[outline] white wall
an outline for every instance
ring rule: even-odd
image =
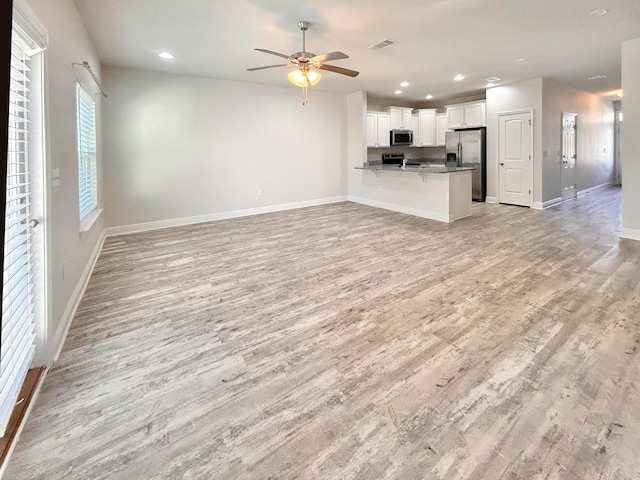
[[[543,201],[551,200],[562,196],[561,179],[562,160],[561,155],[561,120],[563,111],[577,114],[576,141],[576,182],[578,192],[614,183],[614,111],[612,102],[597,96],[568,87],[545,78],[543,84],[543,133],[542,137],[543,163]]]
[[[498,113],[533,109],[533,205],[538,207],[561,200],[561,113],[565,111],[577,114],[577,152],[576,181],[579,192],[611,184],[614,179],[614,112],[612,103],[597,96],[571,88],[547,79],[538,78],[487,89],[487,197],[495,199],[498,195]]]
[[[486,96],[487,144],[487,201],[495,201],[498,197],[498,114],[508,112],[533,110],[533,203],[542,203],[542,164],[540,160],[542,156],[541,140],[542,136],[542,78],[538,78],[487,89]]]
[[[76,130],[76,84],[78,80],[88,92],[96,94],[99,90],[86,69],[71,64],[87,61],[99,79],[100,73],[100,63],[94,51],[73,0],[27,0],[28,4],[48,31],[49,44],[45,54],[45,98],[48,102],[45,114],[47,135],[46,144],[45,170],[60,169],[60,185],[53,188],[47,185],[50,202],[44,224],[48,231],[51,244],[50,267],[50,313],[46,329],[49,343],[49,352],[37,352],[37,364],[49,363],[63,340],[92,265],[101,243],[103,230],[102,219],[98,219],[91,230],[80,234],[79,230],[77,137]],[[95,96],[97,107],[98,129],[98,152],[100,152],[100,126],[101,96]],[[99,206],[103,203],[99,185]]]
[[[124,231],[206,220],[294,206],[345,199],[347,192],[346,175],[347,141],[346,96],[309,91],[309,104],[302,106],[302,90],[291,85],[279,87],[103,66],[103,83],[110,97],[104,101],[104,150],[105,220],[108,227],[131,226],[117,231]]]
[[[640,240],[640,103],[640,56],[640,38],[622,42],[621,58],[622,62],[622,78],[623,98],[621,103],[624,119],[621,125],[621,142],[622,188],[623,200],[621,237]]]

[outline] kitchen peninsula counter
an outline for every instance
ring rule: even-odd
[[[434,164],[408,165],[402,168],[402,165],[375,163],[369,163],[359,167],[353,167],[357,169],[376,171],[384,171],[395,172],[412,173],[425,174],[429,173],[440,174],[444,174],[460,172],[473,170],[477,167],[450,167],[443,164],[437,166]]]
[[[400,212],[449,223],[470,216],[472,203],[472,172],[475,167],[454,167],[443,164],[426,163],[417,165],[403,165],[375,163],[366,163],[353,169],[362,171],[359,180],[359,195],[352,200],[372,206]]]

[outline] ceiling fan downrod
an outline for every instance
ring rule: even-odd
[[[299,21],[298,24],[299,28],[302,30],[303,36],[303,47],[302,52],[306,54],[306,31],[311,25],[312,24],[308,21]]]

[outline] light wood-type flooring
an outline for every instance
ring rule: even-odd
[[[624,480],[640,478],[640,242],[620,239],[621,189],[611,187],[542,211],[506,205],[473,203],[473,217],[446,224],[348,202],[107,238],[59,359],[49,373],[8,466],[6,480],[181,479],[351,479]]]

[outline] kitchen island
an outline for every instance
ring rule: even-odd
[[[367,163],[353,168],[361,171],[359,195],[351,199],[359,203],[449,223],[471,215],[472,197],[472,172],[475,167],[451,167],[444,164],[437,165],[427,164],[405,166],[392,164]]]

